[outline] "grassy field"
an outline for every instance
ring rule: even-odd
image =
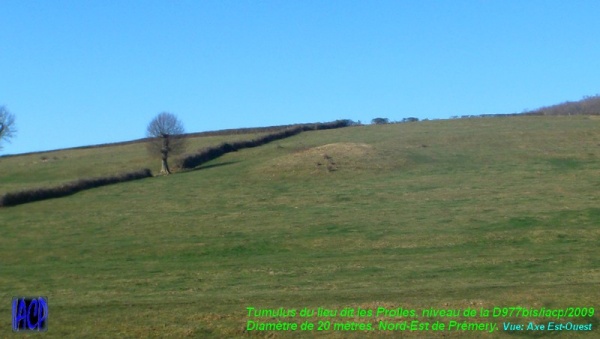
[[[580,324],[593,324],[593,332],[543,332],[503,331],[502,322],[543,324],[557,319],[512,317],[437,318],[420,316],[423,309],[436,308],[456,310],[517,306],[539,308],[600,307],[600,118],[580,117],[521,117],[448,120],[306,132],[256,148],[231,153],[191,171],[88,190],[68,197],[0,209],[0,337],[21,337],[11,333],[10,301],[14,295],[47,295],[50,313],[46,337],[205,337],[274,336],[346,338],[383,335],[500,337],[557,335],[562,337],[599,335],[600,316],[561,319]],[[155,166],[126,148],[87,149],[82,157],[57,155],[62,170],[49,170],[33,156],[0,158],[0,191],[71,178],[73,174],[98,175],[116,170]],[[426,332],[377,331],[379,321],[402,322],[413,317],[360,316],[340,317],[339,310],[345,309],[415,309],[420,322],[450,321],[493,322],[499,329],[493,333],[462,331]],[[318,321],[372,323],[374,331],[318,331],[306,332],[246,331],[247,320],[276,321],[301,322],[307,320],[318,326]],[[338,309],[337,317],[265,317],[248,315],[247,306],[262,309]],[[108,163],[100,154],[115,160]]]
[[[3,168],[0,172],[0,194],[11,192],[26,188],[47,187],[83,178],[107,176],[119,173],[138,170],[144,168],[149,168],[155,173],[160,172],[160,160],[150,156],[147,151],[145,143],[133,143],[124,145],[77,149],[69,149],[0,158],[0,164]],[[269,133],[257,133],[255,134],[236,134],[217,136],[190,137],[187,141],[186,154],[194,153],[203,148],[219,145],[220,143],[234,141],[249,140]],[[175,158],[169,162],[174,163]]]

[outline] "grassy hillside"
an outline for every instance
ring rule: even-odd
[[[103,176],[145,168],[149,168],[156,172],[160,172],[160,159],[153,158],[148,155],[145,143],[133,143],[122,145],[92,148],[59,150],[51,152],[36,153],[0,158],[0,195],[4,193],[32,187],[46,187],[82,178]],[[193,153],[202,148],[206,147],[215,146],[223,142],[246,140],[269,133],[233,134],[229,135],[192,137],[188,139],[187,152]]]
[[[599,306],[600,294],[600,207],[600,118],[579,116],[575,117],[524,117],[468,119],[348,128],[308,132],[256,148],[228,154],[194,171],[98,188],[63,198],[0,209],[0,337],[10,336],[10,299],[17,295],[47,295],[50,302],[49,337],[188,337],[287,336],[285,332],[245,331],[247,320],[274,321],[268,317],[249,317],[246,307],[298,309],[306,308],[417,309],[457,309],[514,306],[554,308]],[[20,179],[8,182],[17,186],[51,175],[41,169],[5,166],[5,159],[0,159],[3,175]],[[442,335],[431,332],[295,332],[292,336],[362,337],[366,335]],[[100,165],[67,157],[61,160],[70,171],[95,170]],[[328,319],[376,324],[384,320],[400,321],[413,318],[356,317]],[[599,315],[569,320],[600,326]],[[443,335],[480,337],[480,332],[451,331]],[[131,160],[126,166],[144,167],[115,149],[106,153]],[[472,321],[501,323],[509,318],[493,319],[477,317]],[[490,336],[513,336],[500,328]],[[316,323],[327,318],[314,316],[308,319]],[[305,319],[280,317],[299,323]],[[581,336],[563,331],[560,336]],[[553,319],[531,320],[542,323]]]

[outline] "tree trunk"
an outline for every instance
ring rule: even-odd
[[[163,158],[162,160],[162,164],[160,174],[162,174],[166,175],[171,174],[171,172],[168,166],[167,158]]]
[[[166,175],[171,174],[171,172],[168,166],[168,161],[167,163],[169,148],[169,137],[167,134],[163,134],[163,145],[161,151],[162,157],[162,161],[161,172],[159,173]]]

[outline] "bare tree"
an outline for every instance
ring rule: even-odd
[[[174,114],[166,112],[162,112],[155,117],[149,124],[147,128],[147,136],[153,139],[148,144],[148,150],[153,155],[160,155],[161,159],[161,174],[171,174],[168,164],[168,157],[171,155],[181,153],[185,150],[185,138],[183,137],[184,129],[183,125]]]
[[[4,106],[0,106],[0,142],[3,140],[8,141],[15,136],[16,130],[14,123],[15,119],[14,115],[9,112]],[[0,143],[0,150],[2,147]]]

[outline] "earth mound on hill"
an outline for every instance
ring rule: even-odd
[[[350,170],[365,169],[373,167],[377,156],[377,151],[370,145],[362,143],[356,143],[345,142],[341,143],[334,143],[305,149],[301,149],[289,154],[284,155],[267,162],[260,170],[270,174],[278,173],[282,175],[289,174],[308,174],[331,173]]]

